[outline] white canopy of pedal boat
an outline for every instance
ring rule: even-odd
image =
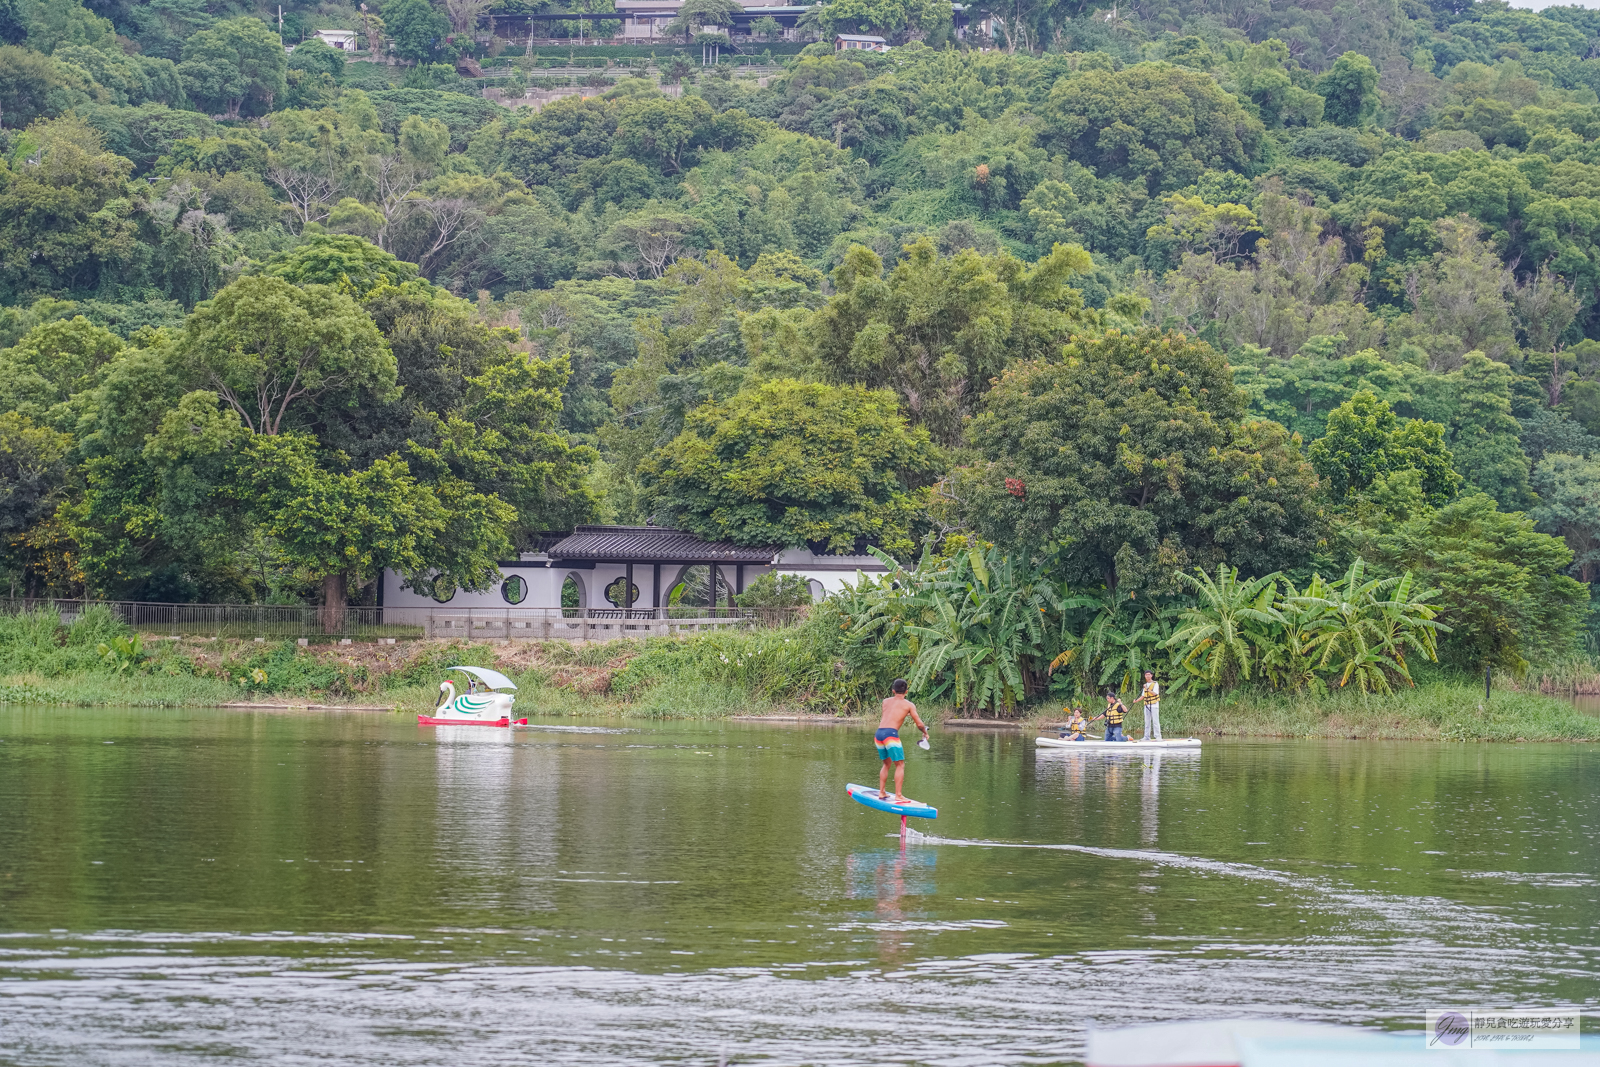
[[[491,689],[517,689],[517,685],[504,675],[491,669],[468,666],[453,666],[446,669],[462,671],[476,678],[485,684]]]

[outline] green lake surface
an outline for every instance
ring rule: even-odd
[[[845,783],[876,781],[869,731],[858,725],[623,722],[516,730],[418,727],[410,717],[386,714],[3,707],[0,723],[0,1064],[256,1064],[1034,1064],[1074,1062],[1088,1027],[1255,1014],[1414,1030],[1429,1006],[1595,1006],[1600,999],[1600,751],[1594,746],[1216,740],[1197,752],[1040,751],[1018,731],[935,731],[932,752],[911,751],[906,792],[941,809],[907,845],[892,835],[899,821],[849,801]]]

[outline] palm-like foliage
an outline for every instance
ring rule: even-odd
[[[1398,578],[1366,578],[1364,561],[1357,559],[1343,580],[1332,584],[1323,596],[1295,598],[1320,613],[1311,629],[1309,648],[1318,669],[1334,669],[1341,687],[1354,682],[1363,694],[1374,691],[1389,694],[1394,679],[1412,680],[1404,657],[1408,648],[1436,659],[1436,611],[1424,601],[1438,591],[1414,589],[1411,573]]]
[[[944,558],[927,551],[914,569],[883,556],[888,574],[863,580],[832,600],[845,637],[847,667],[883,678],[890,668],[906,675],[923,698],[949,698],[965,709],[1009,710],[1045,685],[1084,691],[1109,683],[1130,691],[1146,669],[1171,678],[1167,692],[1175,694],[1190,686],[1222,690],[1250,680],[1289,690],[1322,689],[1327,675],[1368,692],[1390,693],[1396,680],[1410,681],[1409,656],[1435,657],[1439,624],[1429,600],[1437,591],[1419,588],[1411,576],[1369,579],[1360,560],[1336,583],[1314,576],[1303,591],[1277,573],[1246,580],[1233,567],[1178,575],[1193,593],[1194,601],[1178,608],[1107,591],[1093,596],[1050,585],[1039,565],[973,547]]]
[[[1215,579],[1197,568],[1195,576],[1180,572],[1179,577],[1195,591],[1197,603],[1182,612],[1179,626],[1165,644],[1179,650],[1176,658],[1188,676],[1172,686],[1175,692],[1190,678],[1213,688],[1226,688],[1241,680],[1249,680],[1260,656],[1264,633],[1283,624],[1283,617],[1274,605],[1279,574],[1241,581],[1238,570],[1219,563]]]
[[[1010,709],[1024,698],[1028,689],[1025,672],[1042,652],[1047,615],[1060,604],[1051,586],[1029,567],[989,549],[988,554],[973,548],[951,560],[952,565],[928,593],[934,617],[930,625],[907,625],[907,632],[919,641],[909,680],[919,688],[935,681],[934,695],[951,688],[959,706],[983,709]]]
[[[935,559],[927,552],[915,570],[906,569],[883,557],[893,570],[866,590],[856,590],[867,606],[846,621],[853,643],[874,642],[880,649],[899,652],[911,660],[907,678],[916,690],[936,699],[949,694],[963,708],[1007,710],[1025,698],[1043,650],[1047,625],[1060,608],[1060,599],[1035,568],[991,549],[971,548],[947,559]]]
[[[1325,685],[1317,674],[1312,642],[1325,609],[1320,606],[1321,598],[1327,594],[1328,586],[1319,575],[1314,575],[1303,594],[1299,591],[1285,578],[1276,607],[1283,621],[1259,641],[1258,677],[1265,679],[1273,688],[1294,691],[1309,690],[1325,693]]]

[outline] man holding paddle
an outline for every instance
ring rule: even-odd
[[[899,732],[905,718],[909,715],[916,723],[923,735],[921,744],[927,748],[927,727],[919,717],[914,705],[906,697],[908,682],[902,678],[892,682],[892,695],[882,701],[882,716],[874,740],[875,748],[881,761],[879,799],[888,799],[887,784],[890,761],[894,763],[895,803],[906,803],[903,788],[905,755]]]

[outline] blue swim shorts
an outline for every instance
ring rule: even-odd
[[[876,731],[874,742],[876,753],[881,760],[904,761],[905,757],[904,750],[897,729],[891,728],[881,728]]]

